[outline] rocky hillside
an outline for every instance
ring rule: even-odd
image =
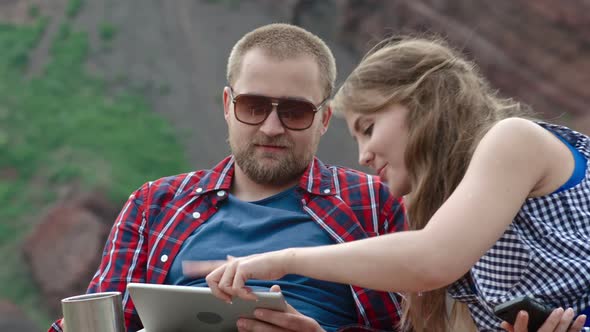
[[[492,2],[460,0],[167,0],[0,0],[0,23],[24,25],[35,24],[36,17],[46,17],[44,33],[26,59],[25,79],[30,81],[43,76],[52,60],[52,41],[71,34],[70,30],[86,32],[90,41],[85,63],[86,71],[104,82],[107,106],[121,93],[133,93],[143,96],[151,108],[170,123],[184,147],[192,169],[209,167],[228,153],[221,103],[221,94],[225,81],[225,64],[231,46],[246,32],[260,25],[275,22],[290,22],[298,24],[320,35],[332,48],[338,61],[339,81],[348,74],[364,52],[386,35],[416,31],[442,34],[476,61],[495,87],[505,96],[513,96],[530,104],[544,117],[589,133],[590,76],[590,3],[586,0],[553,1],[549,0],[497,0]],[[61,278],[61,284],[43,276],[86,276],[92,273],[97,257],[90,257],[103,242],[114,207],[103,208],[108,218],[88,207],[96,199],[74,202],[77,206],[64,206],[62,202],[30,208],[26,217],[35,220],[25,227],[42,226],[31,232],[29,245],[22,243],[31,268],[15,274],[0,273],[0,277],[19,276],[21,288],[33,275],[44,298],[20,301],[21,310],[12,303],[1,301],[5,294],[0,294],[0,325],[3,320],[15,326],[13,317],[29,316],[42,325],[59,310],[58,298],[83,291],[83,278]],[[341,120],[335,120],[320,146],[319,156],[327,162],[357,167],[356,149]],[[49,235],[67,241],[77,239],[86,250],[75,252],[84,257],[84,262],[68,256],[64,265],[61,256],[68,246],[56,246],[52,249],[40,242]],[[9,265],[25,265],[13,249],[22,247],[20,238],[13,238],[9,246],[0,246],[0,257],[10,257]],[[0,169],[0,181],[18,177],[18,169]],[[44,185],[37,180],[31,191],[42,193]],[[21,330],[32,331],[31,324],[23,323]],[[57,223],[69,232],[55,232]],[[46,270],[53,266],[60,269],[59,274]],[[70,211],[67,218],[54,216],[64,216],[60,209]],[[45,303],[48,309],[38,309],[38,303]],[[26,298],[17,292],[11,298]],[[26,232],[20,227],[19,236]],[[23,200],[28,207],[31,200]]]

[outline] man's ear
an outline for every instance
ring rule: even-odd
[[[332,116],[332,109],[328,102],[328,106],[327,104],[324,109],[321,113],[321,120],[322,124],[321,135],[323,135],[326,133],[329,126],[330,120]]]
[[[230,114],[231,99],[230,96],[230,89],[229,87],[225,87],[223,90],[223,97],[222,95],[223,100],[224,114],[224,118],[228,121]]]

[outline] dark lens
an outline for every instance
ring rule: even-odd
[[[298,130],[307,129],[312,124],[315,113],[315,109],[314,105],[306,101],[290,100],[281,100],[278,107],[278,114],[284,126],[290,129]]]
[[[252,124],[259,124],[263,122],[266,118],[268,114],[272,111],[272,105],[270,99],[262,96],[240,95],[235,98],[235,114],[238,120],[245,123]]]

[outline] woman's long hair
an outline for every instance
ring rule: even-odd
[[[410,229],[422,229],[459,184],[465,173],[475,148],[484,134],[498,121],[510,117],[529,117],[529,109],[511,100],[499,98],[479,73],[473,63],[463,58],[441,39],[429,38],[397,37],[386,40],[372,49],[350,75],[335,96],[332,105],[336,112],[370,113],[379,111],[392,104],[401,104],[409,110],[406,122],[408,130],[408,142],[404,158],[410,179],[411,193],[407,195],[408,207],[407,211]],[[452,320],[448,313],[462,310],[452,310],[446,307],[446,287],[440,289],[417,294],[406,294],[402,319],[402,325],[406,330],[421,331],[448,331]]]

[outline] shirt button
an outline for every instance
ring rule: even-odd
[[[201,216],[199,212],[194,212],[192,215],[193,218],[196,219],[200,218],[200,216]]]
[[[332,191],[329,189],[325,189],[323,192],[326,194],[330,193]]]
[[[204,190],[203,189],[199,187],[199,189],[198,187],[195,191],[198,193],[200,193]]]
[[[226,192],[223,190],[221,190],[217,192],[217,196],[222,197],[226,195]]]
[[[163,261],[163,263],[167,262],[168,258],[168,255],[164,254],[165,255],[162,255],[160,259],[162,263]]]

